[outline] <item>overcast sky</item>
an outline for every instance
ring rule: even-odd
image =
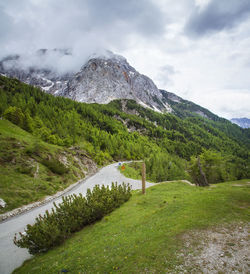
[[[114,0],[0,0],[0,59],[8,54],[18,53],[27,56],[27,60],[39,48],[70,48],[74,57],[67,56],[58,60],[51,59],[61,71],[68,70],[78,70],[84,63],[90,54],[107,49],[124,56],[136,70],[150,77],[159,88],[173,92],[182,97],[198,104],[225,118],[242,117],[250,118],[250,0]]]

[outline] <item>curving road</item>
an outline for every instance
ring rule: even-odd
[[[33,209],[29,211],[0,223],[0,274],[6,274],[11,273],[14,269],[18,267],[27,259],[31,257],[31,256],[26,249],[20,248],[14,245],[13,240],[15,233],[24,231],[27,224],[32,224],[34,221],[36,216],[45,212],[53,207],[53,202],[60,203],[63,199],[60,197],[43,205]],[[77,194],[81,193],[85,195],[88,188],[92,189],[95,185],[100,184],[100,185],[104,184],[105,186],[109,185],[113,182],[117,182],[119,185],[123,182],[131,184],[132,189],[141,189],[141,181],[139,181],[127,178],[121,174],[117,168],[118,164],[116,163],[110,165],[103,168],[93,176],[85,180],[83,180],[74,188],[62,196],[66,196],[73,193]],[[146,187],[153,185],[153,184],[147,182]]]

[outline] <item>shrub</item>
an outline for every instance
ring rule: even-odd
[[[17,107],[13,106],[13,107],[11,106],[5,110],[4,115],[5,118],[15,124],[22,127],[23,125],[24,119],[24,115],[21,109]]]
[[[48,168],[54,173],[61,175],[63,175],[63,174],[68,172],[69,171],[68,168],[67,168],[59,161],[55,159],[52,159],[48,160],[44,159],[40,162]]]
[[[22,166],[19,166],[16,170],[21,173],[23,174],[27,174],[28,175],[33,176],[33,168],[34,170],[33,166],[26,165],[26,166],[24,165],[20,165]]]
[[[46,152],[47,152],[47,150],[45,146],[42,142],[38,141],[39,142],[36,142],[27,146],[25,149],[25,153],[30,156],[35,155],[41,157],[42,157],[43,153]]]
[[[101,219],[105,215],[111,212],[129,199],[131,195],[131,190],[129,185],[119,185],[112,183],[111,188],[103,186],[101,187],[98,185],[94,187],[92,191],[88,188],[86,198],[81,195],[71,195],[61,198],[64,200],[57,206],[54,202],[54,207],[51,212],[46,211],[46,213],[42,216],[37,217],[34,225],[27,225],[25,233],[19,233],[19,240],[15,234],[14,243],[19,247],[28,248],[30,254],[34,254],[44,252],[60,244],[73,233],[80,230],[85,226]]]

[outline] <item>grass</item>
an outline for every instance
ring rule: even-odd
[[[75,160],[73,151],[43,142],[38,139],[31,134],[25,131],[6,120],[0,120],[0,196],[8,205],[4,208],[0,208],[0,214],[32,202],[40,200],[46,196],[55,194],[57,191],[62,190],[71,184],[84,177],[84,173],[81,168]],[[68,169],[61,163],[59,157],[64,158],[67,154]]]
[[[66,241],[63,245],[52,250],[45,254],[38,255],[24,263],[22,267],[18,268],[14,273],[60,273],[61,269],[67,270],[71,273],[161,273],[174,272],[176,266],[184,261],[176,256],[183,246],[181,235],[194,229],[205,229],[216,225],[249,221],[249,207],[250,203],[249,196],[249,180],[236,181],[218,184],[212,187],[201,188],[178,182],[159,184],[148,189],[145,196],[136,191],[130,200],[112,213],[93,225],[85,228]]]
[[[142,162],[132,162],[130,163],[125,163],[118,168],[123,175],[129,178],[136,179],[136,180],[140,180],[141,178],[141,172]],[[122,166],[126,167],[124,168],[126,169],[122,169]]]

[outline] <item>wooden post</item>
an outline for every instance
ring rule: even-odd
[[[146,166],[144,161],[142,164],[142,194],[145,194],[145,190],[146,176]]]

